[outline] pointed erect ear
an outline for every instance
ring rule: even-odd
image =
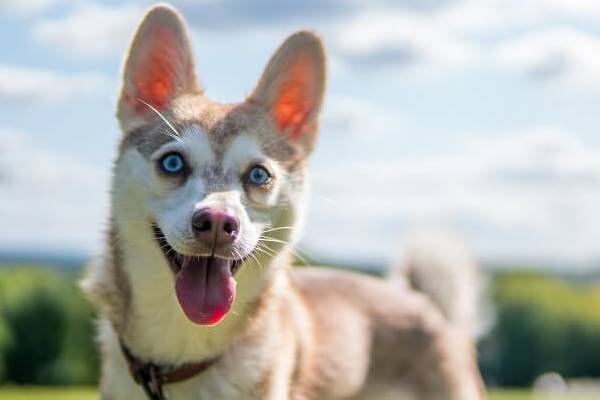
[[[322,42],[316,35],[310,32],[302,31],[292,35],[283,43],[271,59],[249,101],[264,106],[273,119],[279,134],[299,143],[305,148],[306,154],[311,151],[316,136],[318,117],[325,87],[326,66],[325,61],[325,54]]]
[[[122,88],[118,105],[118,117],[122,127],[126,132],[145,123],[148,119],[157,117],[143,101],[161,111],[177,96],[184,93],[198,93],[202,91],[197,83],[192,52],[182,17],[172,8],[165,5],[154,6],[149,10],[138,28],[131,45],[125,64]]]

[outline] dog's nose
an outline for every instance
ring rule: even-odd
[[[228,244],[232,243],[238,235],[240,228],[239,218],[225,211],[211,208],[203,208],[194,212],[192,219],[192,226],[194,233],[199,240],[210,246]]]

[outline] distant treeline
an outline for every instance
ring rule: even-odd
[[[495,275],[489,288],[495,311],[495,325],[480,343],[480,363],[485,379],[492,385],[523,386],[528,385],[543,372],[556,371],[568,377],[600,377],[600,285],[580,282],[571,283],[540,273],[513,272]],[[10,382],[20,384],[94,384],[98,377],[98,357],[94,341],[94,315],[91,307],[84,299],[76,286],[76,276],[50,268],[21,266],[0,266],[0,383]]]
[[[0,270],[0,383],[59,385],[74,384],[92,384],[98,381],[98,358],[94,341],[94,318],[91,306],[85,301],[76,285],[76,277],[60,272],[56,269],[24,266],[3,266]]]
[[[489,383],[504,386],[518,386],[529,385],[542,373],[554,371],[566,377],[600,377],[600,285],[596,282],[569,282],[541,273],[514,272],[497,275],[492,283],[491,294],[496,311],[496,322],[491,331],[480,343],[480,363],[484,376]]]

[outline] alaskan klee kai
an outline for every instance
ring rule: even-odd
[[[477,367],[473,339],[461,320],[461,285],[450,285],[450,280],[468,284],[467,266],[453,265],[451,274],[424,274],[418,256],[407,270],[413,285],[324,268],[291,268],[290,253],[302,215],[308,159],[315,144],[326,76],[324,47],[317,35],[305,31],[292,34],[273,55],[251,96],[237,104],[224,104],[206,98],[196,76],[194,59],[182,17],[169,6],[158,5],[146,14],[134,37],[125,64],[117,115],[123,134],[114,167],[111,196],[111,213],[104,257],[92,266],[83,286],[100,311],[99,336],[102,353],[101,398],[105,400],[166,399],[269,399],[273,400],[344,399],[400,399],[481,400],[485,395]],[[430,289],[441,285],[455,288],[442,301]]]

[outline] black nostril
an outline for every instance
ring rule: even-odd
[[[240,224],[238,218],[232,215],[226,215],[223,220],[222,229],[223,233],[227,236],[229,240],[235,239],[239,232],[240,228]]]
[[[212,213],[208,210],[199,210],[193,215],[192,222],[192,226],[195,231],[199,233],[205,233],[210,232],[213,228],[214,223]]]
[[[212,224],[210,220],[205,220],[201,222],[200,226],[197,227],[198,231],[203,232],[210,231],[212,228]]]

